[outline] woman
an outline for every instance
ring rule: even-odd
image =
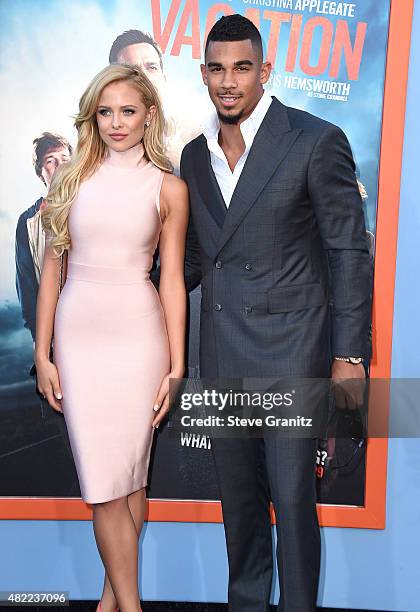
[[[56,172],[47,197],[48,204],[42,214],[47,243],[38,297],[35,354],[39,389],[54,409],[62,411],[65,417],[84,501],[92,504],[95,538],[106,570],[103,593],[97,609],[108,612],[118,607],[125,612],[141,611],[137,579],[138,571],[138,542],[145,511],[145,490],[153,432],[169,409],[169,379],[183,377],[186,307],[183,267],[189,196],[185,184],[171,173],[171,166],[163,150],[164,119],[157,91],[137,65],[109,65],[92,80],[81,99],[75,123],[78,133],[77,147],[71,160]],[[149,273],[158,240],[161,266],[159,295],[150,280]],[[59,298],[60,254],[68,248],[67,279]],[[48,358],[54,329],[54,363]]]

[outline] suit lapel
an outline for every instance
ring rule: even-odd
[[[267,183],[294,143],[301,131],[300,129],[291,129],[287,114],[286,107],[274,98],[256,135],[230,203],[217,244],[217,252],[221,250],[242,221],[262,191]]]
[[[204,136],[200,142],[200,146],[194,159],[195,171],[195,175],[197,178],[197,184],[202,198],[213,218],[220,229],[222,228],[226,216],[227,210],[220,188],[211,166],[210,155]]]

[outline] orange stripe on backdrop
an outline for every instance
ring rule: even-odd
[[[371,374],[373,378],[389,378],[391,373],[391,361],[394,291],[398,228],[398,217],[406,96],[413,8],[414,0],[392,0],[391,5],[384,98],[382,134],[380,158],[373,313],[374,348]],[[318,515],[322,526],[359,527],[380,529],[385,527],[387,450],[387,439],[369,439],[366,462],[366,487],[365,506],[357,507],[318,505]],[[79,499],[1,498],[0,503],[0,519],[39,519],[90,520],[92,515],[91,508]],[[222,522],[220,502],[149,500],[147,520],[154,521],[209,522]],[[385,393],[380,402],[376,401],[371,402],[382,414],[371,414],[370,418],[386,419],[389,408],[389,393]]]

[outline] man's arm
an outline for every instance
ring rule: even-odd
[[[34,265],[29,245],[25,214],[22,214],[19,218],[16,230],[15,247],[16,281],[15,280],[18,297],[22,311],[22,316],[24,320],[24,326],[30,330],[33,340],[35,340],[36,316],[36,305],[38,289],[38,282],[36,277]]]
[[[193,290],[201,281],[202,274],[200,248],[194,225],[190,206],[190,213],[186,239],[185,268],[184,266],[185,281],[186,287],[188,291]],[[188,184],[185,168],[185,154],[186,148],[185,147],[181,155],[180,170],[180,177]]]
[[[344,133],[337,127],[331,126],[320,135],[311,154],[308,171],[308,185],[310,197],[314,207],[323,244],[328,256],[333,307],[332,324],[332,356],[366,357],[368,353],[368,341],[371,310],[371,288],[372,270],[367,241],[362,202],[355,175],[355,167],[349,143]]]

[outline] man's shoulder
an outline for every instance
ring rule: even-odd
[[[38,212],[43,199],[41,196],[39,199],[35,201],[35,203],[26,209],[26,210],[21,213],[18,219],[18,226],[24,224],[26,224],[26,221],[34,216]]]
[[[26,210],[22,212],[19,218],[25,219],[26,220],[30,218],[35,215],[38,211],[42,202],[43,198],[42,195],[41,197],[37,199],[33,205],[29,206]]]
[[[335,131],[340,132],[341,130],[338,126],[318,116],[303,110],[290,106],[285,105],[275,98],[274,97],[275,102],[283,107],[287,114],[291,129],[300,129],[308,135],[312,135],[316,137],[327,131]]]
[[[202,133],[196,137],[184,146],[184,148],[182,154],[184,158],[190,154],[195,152],[198,148],[201,148],[203,144],[205,144],[206,140],[204,134]]]

